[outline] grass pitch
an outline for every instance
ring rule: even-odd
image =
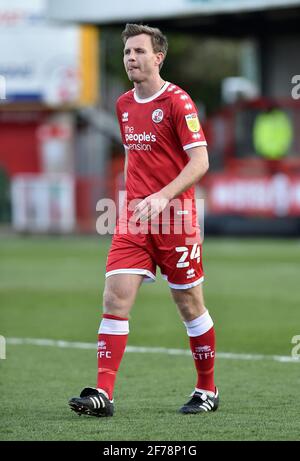
[[[0,360],[0,440],[145,440],[149,441],[222,440],[300,440],[300,407],[297,397],[300,381],[300,363],[278,362],[271,359],[248,360],[216,358],[216,379],[220,392],[220,409],[214,414],[185,416],[177,413],[177,409],[187,400],[195,382],[194,365],[190,357],[148,353],[126,353],[121,365],[115,392],[116,413],[113,418],[102,419],[79,417],[70,412],[66,402],[70,396],[77,395],[82,387],[95,384],[96,372],[96,351],[65,348],[7,344],[6,360]],[[44,338],[96,343],[97,331],[100,320],[106,256],[110,241],[99,238],[75,238],[2,238],[0,242],[0,334],[7,338]],[[300,335],[300,289],[299,285],[300,243],[294,240],[260,240],[206,239],[204,243],[205,291],[206,304],[215,322],[217,337],[217,350],[223,352],[291,356],[292,336]],[[131,315],[129,345],[188,349],[188,342],[185,330],[172,303],[167,284],[158,275],[157,282],[142,287]]]

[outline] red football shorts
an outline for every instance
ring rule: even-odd
[[[162,277],[166,279],[170,287],[176,289],[186,289],[200,284],[204,278],[202,262],[202,250],[200,232],[198,224],[189,227],[188,232],[182,229],[178,230],[174,223],[168,225],[167,230],[161,225],[152,227],[152,231],[144,232],[132,233],[126,230],[120,231],[120,223],[118,223],[113,238],[111,247],[107,258],[106,277],[118,274],[126,273],[133,274],[140,274],[144,276],[144,281],[155,281],[156,277],[156,269],[159,265]],[[147,225],[150,230],[150,224],[144,224],[144,230]]]

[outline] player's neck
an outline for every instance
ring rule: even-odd
[[[145,99],[150,97],[157,93],[162,88],[165,83],[165,82],[158,74],[158,78],[152,79],[148,81],[144,81],[139,83],[135,82],[134,85],[137,96],[141,99]]]

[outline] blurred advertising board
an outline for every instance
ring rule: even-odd
[[[276,100],[263,98],[250,101],[243,101],[227,106],[208,120],[205,129],[208,141],[210,158],[210,170],[204,180],[205,184],[208,214],[261,218],[299,218],[300,212],[300,106],[298,101],[283,99]]]
[[[213,174],[208,183],[207,195],[208,209],[210,213],[219,214],[237,214],[243,216],[258,216],[271,217],[300,216],[300,176],[291,176],[281,173],[268,177],[237,177],[227,174]]]
[[[21,232],[45,232],[66,233],[73,232],[75,225],[74,181],[72,177],[67,175],[20,174],[15,176],[12,181],[11,188],[12,210],[12,222],[14,230]]]
[[[0,76],[6,80],[5,96],[6,102],[39,102],[55,106],[66,104],[77,105],[95,103],[98,91],[98,33],[97,28],[90,26],[64,25],[46,20],[46,0],[0,0],[0,41],[1,45],[0,62]]]

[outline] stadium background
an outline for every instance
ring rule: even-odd
[[[116,2],[111,6],[90,0],[82,2],[33,0],[25,2],[0,0],[0,332],[1,440],[299,440],[299,405],[294,397],[299,384],[299,328],[300,136],[299,1],[255,1],[233,2],[178,0],[157,6],[159,2]],[[175,411],[192,389],[194,376],[192,361],[188,357],[186,336],[163,280],[142,288],[131,316],[131,332],[116,391],[117,416],[109,421],[76,418],[67,408],[66,401],[84,385],[94,383],[96,370],[95,343],[100,316],[105,264],[110,237],[96,233],[97,201],[105,196],[117,200],[123,185],[123,155],[114,110],[115,98],[129,87],[122,69],[122,48],[120,32],[127,21],[139,21],[161,27],[170,39],[170,52],[162,75],[185,88],[197,103],[209,146],[211,170],[197,188],[197,195],[205,199],[205,230],[204,253],[206,302],[215,320],[218,344],[216,370],[222,401],[220,411],[208,418],[180,417]],[[159,398],[159,408],[152,403]]]

